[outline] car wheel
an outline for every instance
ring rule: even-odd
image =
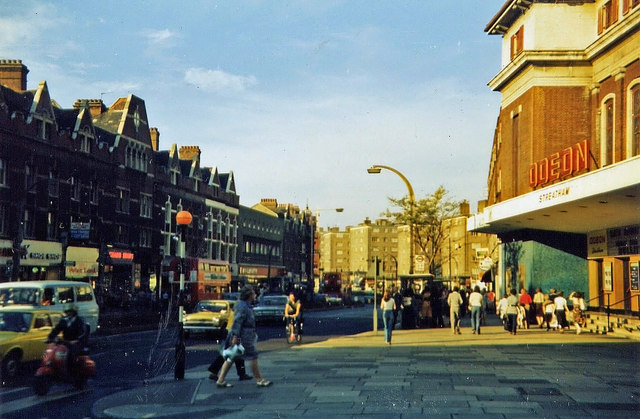
[[[10,380],[14,379],[17,375],[19,370],[20,362],[20,356],[18,352],[15,351],[10,353],[3,359],[1,369],[3,381]]]

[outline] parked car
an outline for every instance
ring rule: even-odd
[[[284,323],[284,310],[288,300],[288,297],[284,295],[265,295],[259,299],[258,305],[253,309],[256,321],[260,323],[275,322]]]
[[[46,339],[53,328],[65,314],[58,311],[35,309],[29,306],[14,305],[0,308],[0,359],[2,383],[12,379],[16,376],[22,363],[40,360],[46,347]]]
[[[202,300],[196,304],[193,312],[185,315],[183,319],[183,325],[186,337],[192,332],[200,332],[216,334],[220,338],[224,337],[227,324],[233,322],[233,302],[226,300]]]
[[[340,295],[336,294],[326,294],[326,301],[328,305],[338,305],[342,304],[342,298]]]

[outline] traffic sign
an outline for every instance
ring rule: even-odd
[[[489,257],[487,257],[481,261],[479,266],[482,270],[486,271],[492,268],[494,263],[493,264],[493,260]]]

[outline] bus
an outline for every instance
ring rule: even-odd
[[[342,302],[343,295],[342,294],[342,278],[341,273],[337,272],[328,272],[323,274],[321,292],[327,296],[327,301],[331,303],[333,302],[338,303]]]
[[[184,305],[190,309],[199,301],[213,299],[222,299],[224,293],[230,292],[231,274],[229,263],[225,261],[209,259],[186,257],[184,261],[185,274],[184,279],[185,300]],[[180,258],[174,258],[170,263],[168,267],[168,278],[174,298],[179,295],[180,287]]]

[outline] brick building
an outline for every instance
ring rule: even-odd
[[[561,1],[508,0],[486,26],[485,32],[502,37],[502,68],[488,85],[502,95],[489,166],[487,208],[469,220],[468,227],[471,231],[497,233],[503,243],[522,242],[524,251],[519,262],[517,283],[501,263],[502,291],[512,287],[541,288],[546,292],[553,287],[567,292],[582,291],[593,306],[603,306],[608,300],[617,308],[638,310],[639,282],[638,278],[640,210],[640,0]]]

